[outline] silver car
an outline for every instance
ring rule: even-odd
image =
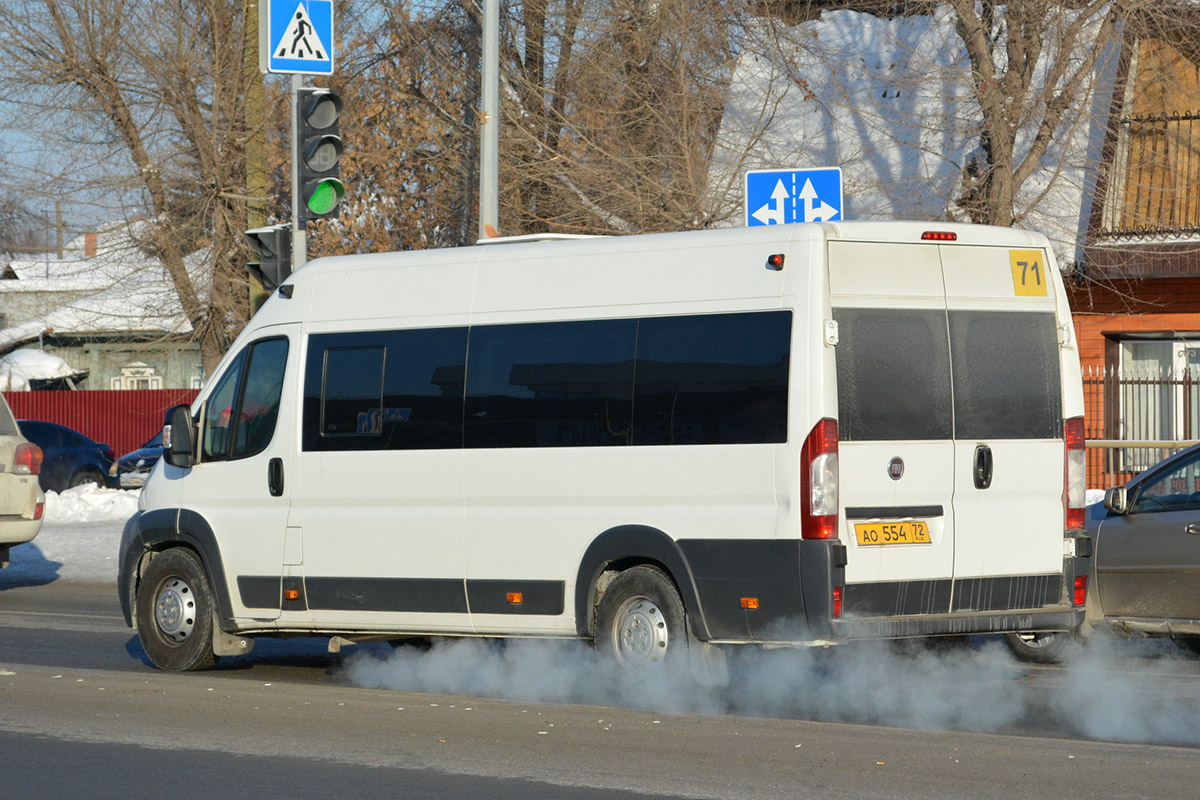
[[[1200,444],[1174,454],[1122,486],[1107,490],[1103,503],[1089,506],[1086,527],[1093,544],[1087,599],[1087,618],[1082,632],[1102,626],[1130,634],[1168,636],[1187,649],[1200,653]],[[1056,661],[1069,637],[1065,634],[1009,634],[1008,643],[1019,657],[1035,661]]]
[[[46,498],[39,486],[39,476],[43,458],[42,450],[23,436],[5,399],[0,394],[0,567],[8,567],[10,547],[33,540],[42,526]]]

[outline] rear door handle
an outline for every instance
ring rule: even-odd
[[[284,488],[284,472],[283,463],[281,458],[271,458],[268,464],[268,486],[271,496],[277,497],[282,496]]]
[[[978,445],[975,450],[974,469],[974,484],[977,489],[988,489],[992,480],[993,464],[992,452],[988,445]]]

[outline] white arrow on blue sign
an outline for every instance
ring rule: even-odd
[[[841,168],[836,167],[796,170],[753,170],[747,172],[745,192],[747,226],[801,222],[842,220],[843,201]]]
[[[333,72],[333,17],[332,0],[266,0],[268,17],[267,36],[268,57],[267,71],[273,73],[291,73],[329,75]]]

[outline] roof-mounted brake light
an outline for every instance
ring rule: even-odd
[[[955,232],[945,231],[926,231],[921,234],[921,239],[925,241],[957,241],[957,235]]]

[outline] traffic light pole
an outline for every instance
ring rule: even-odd
[[[295,123],[299,99],[299,92],[303,85],[304,75],[292,73],[290,95],[292,108],[291,155],[291,219],[292,241],[292,269],[298,269],[306,263],[306,241],[304,223],[300,216],[301,189],[300,184],[300,151],[298,127]]]

